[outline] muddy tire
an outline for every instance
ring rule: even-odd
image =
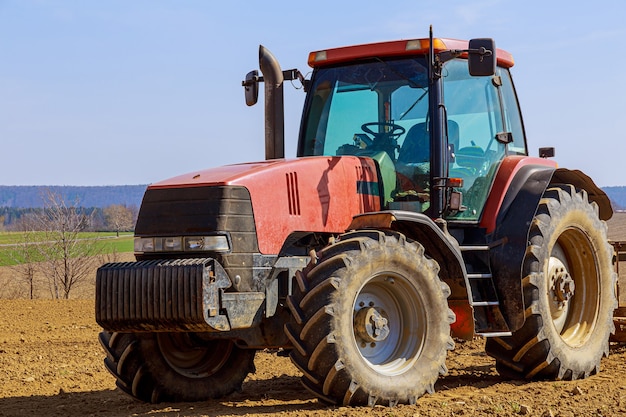
[[[362,405],[413,403],[426,392],[433,392],[438,376],[447,372],[445,362],[447,351],[455,347],[450,335],[450,323],[454,321],[454,315],[447,305],[450,288],[438,278],[439,267],[436,262],[426,257],[420,244],[408,241],[400,233],[372,231],[349,232],[311,258],[311,263],[300,273],[296,274],[294,294],[286,299],[294,320],[286,324],[285,332],[295,346],[290,355],[293,362],[303,373],[302,381],[304,386],[325,402],[333,404]]]
[[[585,191],[577,191],[573,186],[565,185],[548,189],[544,194],[530,228],[529,243],[523,265],[523,288],[526,318],[524,326],[510,337],[487,339],[486,352],[496,359],[496,369],[507,378],[577,379],[585,378],[599,371],[601,357],[608,355],[610,334],[614,332],[613,311],[617,306],[615,287],[616,276],[612,266],[613,249],[608,242],[606,224],[599,219],[597,205],[589,202]]]
[[[126,393],[142,401],[151,403],[168,402],[198,401],[223,397],[237,390],[241,390],[242,382],[249,373],[255,372],[254,363],[255,350],[246,350],[236,347],[232,341],[226,340],[207,341],[192,333],[117,333],[101,332],[98,339],[108,354],[104,361],[107,368],[116,379],[117,386]]]

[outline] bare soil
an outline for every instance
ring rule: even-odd
[[[437,383],[435,393],[423,396],[414,406],[400,405],[392,409],[384,407],[332,407],[320,402],[299,383],[299,373],[286,357],[277,356],[274,352],[258,352],[255,363],[257,371],[244,382],[243,391],[223,399],[197,403],[147,404],[139,402],[116,389],[114,379],[105,369],[103,363],[104,353],[98,342],[99,327],[94,318],[93,283],[86,281],[73,291],[71,300],[21,300],[5,299],[24,296],[24,283],[16,279],[17,270],[0,267],[0,416],[36,416],[43,415],[74,416],[244,416],[259,417],[271,415],[290,416],[370,416],[374,417],[463,416],[626,416],[626,347],[612,344],[609,357],[603,359],[601,372],[585,380],[571,381],[530,381],[508,380],[497,375],[493,359],[485,355],[483,338],[468,342],[457,341],[455,350],[449,353],[447,363],[450,372]],[[626,212],[609,221],[611,240],[626,241]],[[49,298],[45,279],[39,275],[36,298]],[[133,257],[126,254],[121,260],[129,260]],[[626,274],[626,267],[622,266],[621,275]]]
[[[626,212],[615,212],[612,218],[607,221],[608,229],[608,234],[609,240],[616,241],[626,241]]]
[[[626,414],[626,348],[612,345],[610,357],[603,359],[601,373],[585,380],[548,382],[509,381],[499,376],[495,370],[493,360],[484,354],[484,342],[481,338],[470,342],[457,342],[456,349],[448,355],[449,374],[441,378],[436,387],[436,393],[422,397],[415,406],[401,405],[392,409],[383,407],[330,407],[320,402],[300,385],[298,372],[286,357],[280,357],[272,352],[259,352],[256,359],[257,372],[245,381],[242,391],[221,400],[196,403],[162,404],[146,404],[136,401],[115,388],[114,378],[103,367],[104,354],[97,340],[99,327],[94,321],[94,300],[0,300],[0,381],[0,416],[60,415],[65,416],[250,416],[257,417],[269,415],[292,416],[462,416],[512,415],[555,416],[609,416]]]

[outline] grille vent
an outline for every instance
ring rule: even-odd
[[[298,177],[296,172],[290,172],[286,174],[286,179],[288,195],[289,210],[289,214],[299,216],[301,215],[300,202],[298,181]]]

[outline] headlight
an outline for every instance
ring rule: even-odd
[[[230,250],[227,237],[223,235],[214,235],[216,236],[193,237],[184,237],[185,247],[184,251],[212,251],[225,252]]]
[[[207,251],[228,252],[230,248],[227,236],[223,235],[214,235],[212,236],[197,236],[175,237],[136,237],[134,241],[134,248],[135,252],[179,252]]]
[[[166,238],[162,238],[162,250],[166,252],[177,251],[181,251],[182,249],[182,238],[180,237],[168,237]]]
[[[155,239],[153,238],[143,238],[135,237],[134,242],[134,251],[137,252],[154,252],[155,250]]]

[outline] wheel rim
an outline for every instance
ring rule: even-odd
[[[193,378],[202,378],[210,376],[221,369],[227,361],[231,354],[233,347],[233,343],[227,340],[205,342],[202,344],[198,341],[194,340],[194,335],[187,333],[157,333],[157,339],[161,354],[170,367],[178,373],[186,377]]]
[[[400,374],[411,368],[421,353],[426,334],[427,317],[420,294],[405,278],[397,274],[385,273],[373,277],[362,287],[357,296],[353,308],[353,320],[354,340],[361,356],[368,365],[379,373],[390,376]]]
[[[599,308],[600,278],[594,249],[586,234],[579,230],[572,228],[561,234],[552,249],[548,264],[547,276],[548,294],[552,323],[565,343],[573,347],[582,346],[588,340],[596,326]]]

